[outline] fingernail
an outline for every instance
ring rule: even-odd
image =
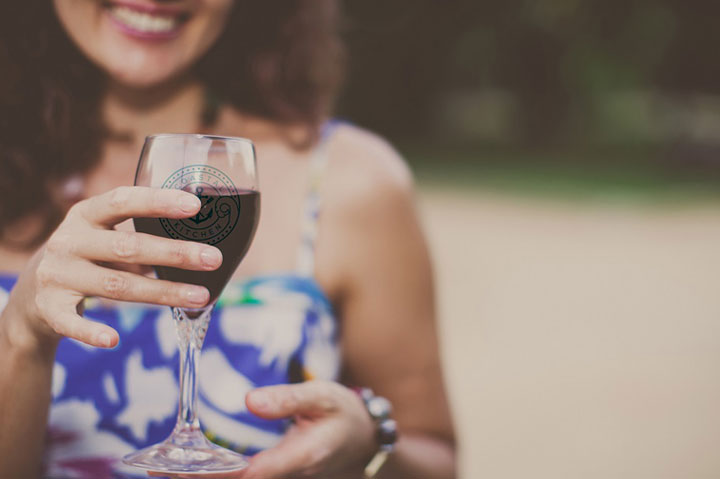
[[[188,289],[186,293],[186,297],[189,302],[199,305],[205,305],[209,299],[209,293],[207,289],[200,287]]]
[[[200,254],[201,261],[204,266],[213,267],[218,266],[222,261],[222,255],[218,249],[210,247],[211,248],[203,248]]]
[[[183,194],[179,201],[179,204],[182,211],[190,213],[197,211],[201,205],[199,198],[193,195],[187,194]]]
[[[102,346],[103,347],[110,347],[111,343],[111,339],[110,336],[106,333],[102,333],[98,336],[97,340],[98,344]]]

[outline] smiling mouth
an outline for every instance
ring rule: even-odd
[[[147,38],[160,38],[174,36],[189,18],[190,14],[186,12],[168,9],[148,7],[144,5],[127,2],[108,2],[103,4],[113,22],[126,33]]]

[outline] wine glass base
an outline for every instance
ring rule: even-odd
[[[127,455],[123,459],[123,463],[150,471],[175,474],[212,473],[230,472],[244,469],[248,464],[247,457],[216,445],[207,440],[200,430],[180,433],[175,432],[165,441]]]

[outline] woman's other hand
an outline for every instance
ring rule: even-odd
[[[85,296],[95,296],[118,300],[197,308],[206,305],[210,293],[204,287],[159,280],[132,273],[111,265],[161,265],[193,270],[214,270],[222,263],[222,255],[216,248],[198,243],[167,239],[141,233],[113,230],[115,225],[129,218],[148,217],[185,218],[197,213],[201,206],[198,198],[188,192],[140,187],[120,187],[107,193],[86,199],[74,205],[58,228],[33,257],[19,277],[6,306],[8,335],[16,342],[28,345],[46,341],[56,341],[64,335],[95,347],[114,347],[118,341],[118,333],[109,326],[82,318],[79,313]]]
[[[246,401],[249,410],[258,416],[268,419],[293,418],[294,423],[277,446],[259,453],[252,457],[247,468],[231,474],[191,474],[192,478],[272,479],[289,478],[298,479],[305,478],[312,479],[335,478],[353,479],[362,477],[362,471],[378,447],[375,438],[375,426],[359,396],[349,389],[337,383],[326,381],[310,381],[300,384],[273,386],[256,389],[248,394]],[[149,475],[165,477],[166,473],[152,473]],[[171,477],[184,478],[180,475]]]
[[[263,418],[272,419],[289,417],[294,418],[294,423],[280,443],[275,447],[262,452],[253,457],[248,468],[238,477],[245,479],[269,479],[290,477],[318,479],[328,477],[361,477],[362,470],[377,448],[375,440],[375,427],[361,399],[351,390],[337,383],[326,381],[310,381],[302,384],[275,386],[258,389],[249,393],[246,402],[250,411]]]

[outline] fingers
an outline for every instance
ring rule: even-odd
[[[58,313],[54,319],[54,325],[53,329],[60,335],[75,339],[91,346],[102,348],[110,348],[114,347],[118,344],[119,338],[118,333],[112,328],[103,324],[82,318],[76,314],[68,313]]]
[[[261,452],[251,458],[249,466],[241,472],[240,479],[285,479],[299,477],[314,477],[319,476],[334,447],[335,435],[330,425],[319,425],[311,429],[304,431],[302,435],[294,438],[287,437],[275,447]]]
[[[114,347],[118,344],[119,338],[118,333],[112,328],[104,324],[88,320],[75,313],[77,306],[67,301],[56,301],[50,300],[45,302],[45,306],[41,312],[47,319],[48,325],[59,335],[75,339],[91,346],[103,348],[110,348]]]
[[[340,405],[342,390],[342,386],[332,382],[320,381],[310,381],[299,384],[271,386],[257,389],[250,392],[246,398],[246,404],[252,413],[267,419],[276,419],[300,415],[313,417],[325,415],[336,411]]]
[[[183,269],[199,271],[215,270],[222,264],[222,255],[219,249],[205,244],[187,241],[175,240],[142,233],[107,230],[93,230],[87,232],[82,238],[78,238],[78,243],[74,248],[74,252],[79,256],[95,261],[162,266],[170,266]]]
[[[204,307],[209,300],[209,291],[205,287],[149,278],[131,273],[104,268],[88,262],[79,264],[72,272],[56,271],[52,279],[59,284],[88,296],[98,296],[117,300],[155,304],[188,308],[197,308]]]
[[[120,187],[98,196],[91,197],[76,204],[71,210],[78,213],[93,225],[108,228],[128,218],[145,217],[186,218],[198,212],[201,206],[201,201],[195,196],[182,190],[136,187]]]

